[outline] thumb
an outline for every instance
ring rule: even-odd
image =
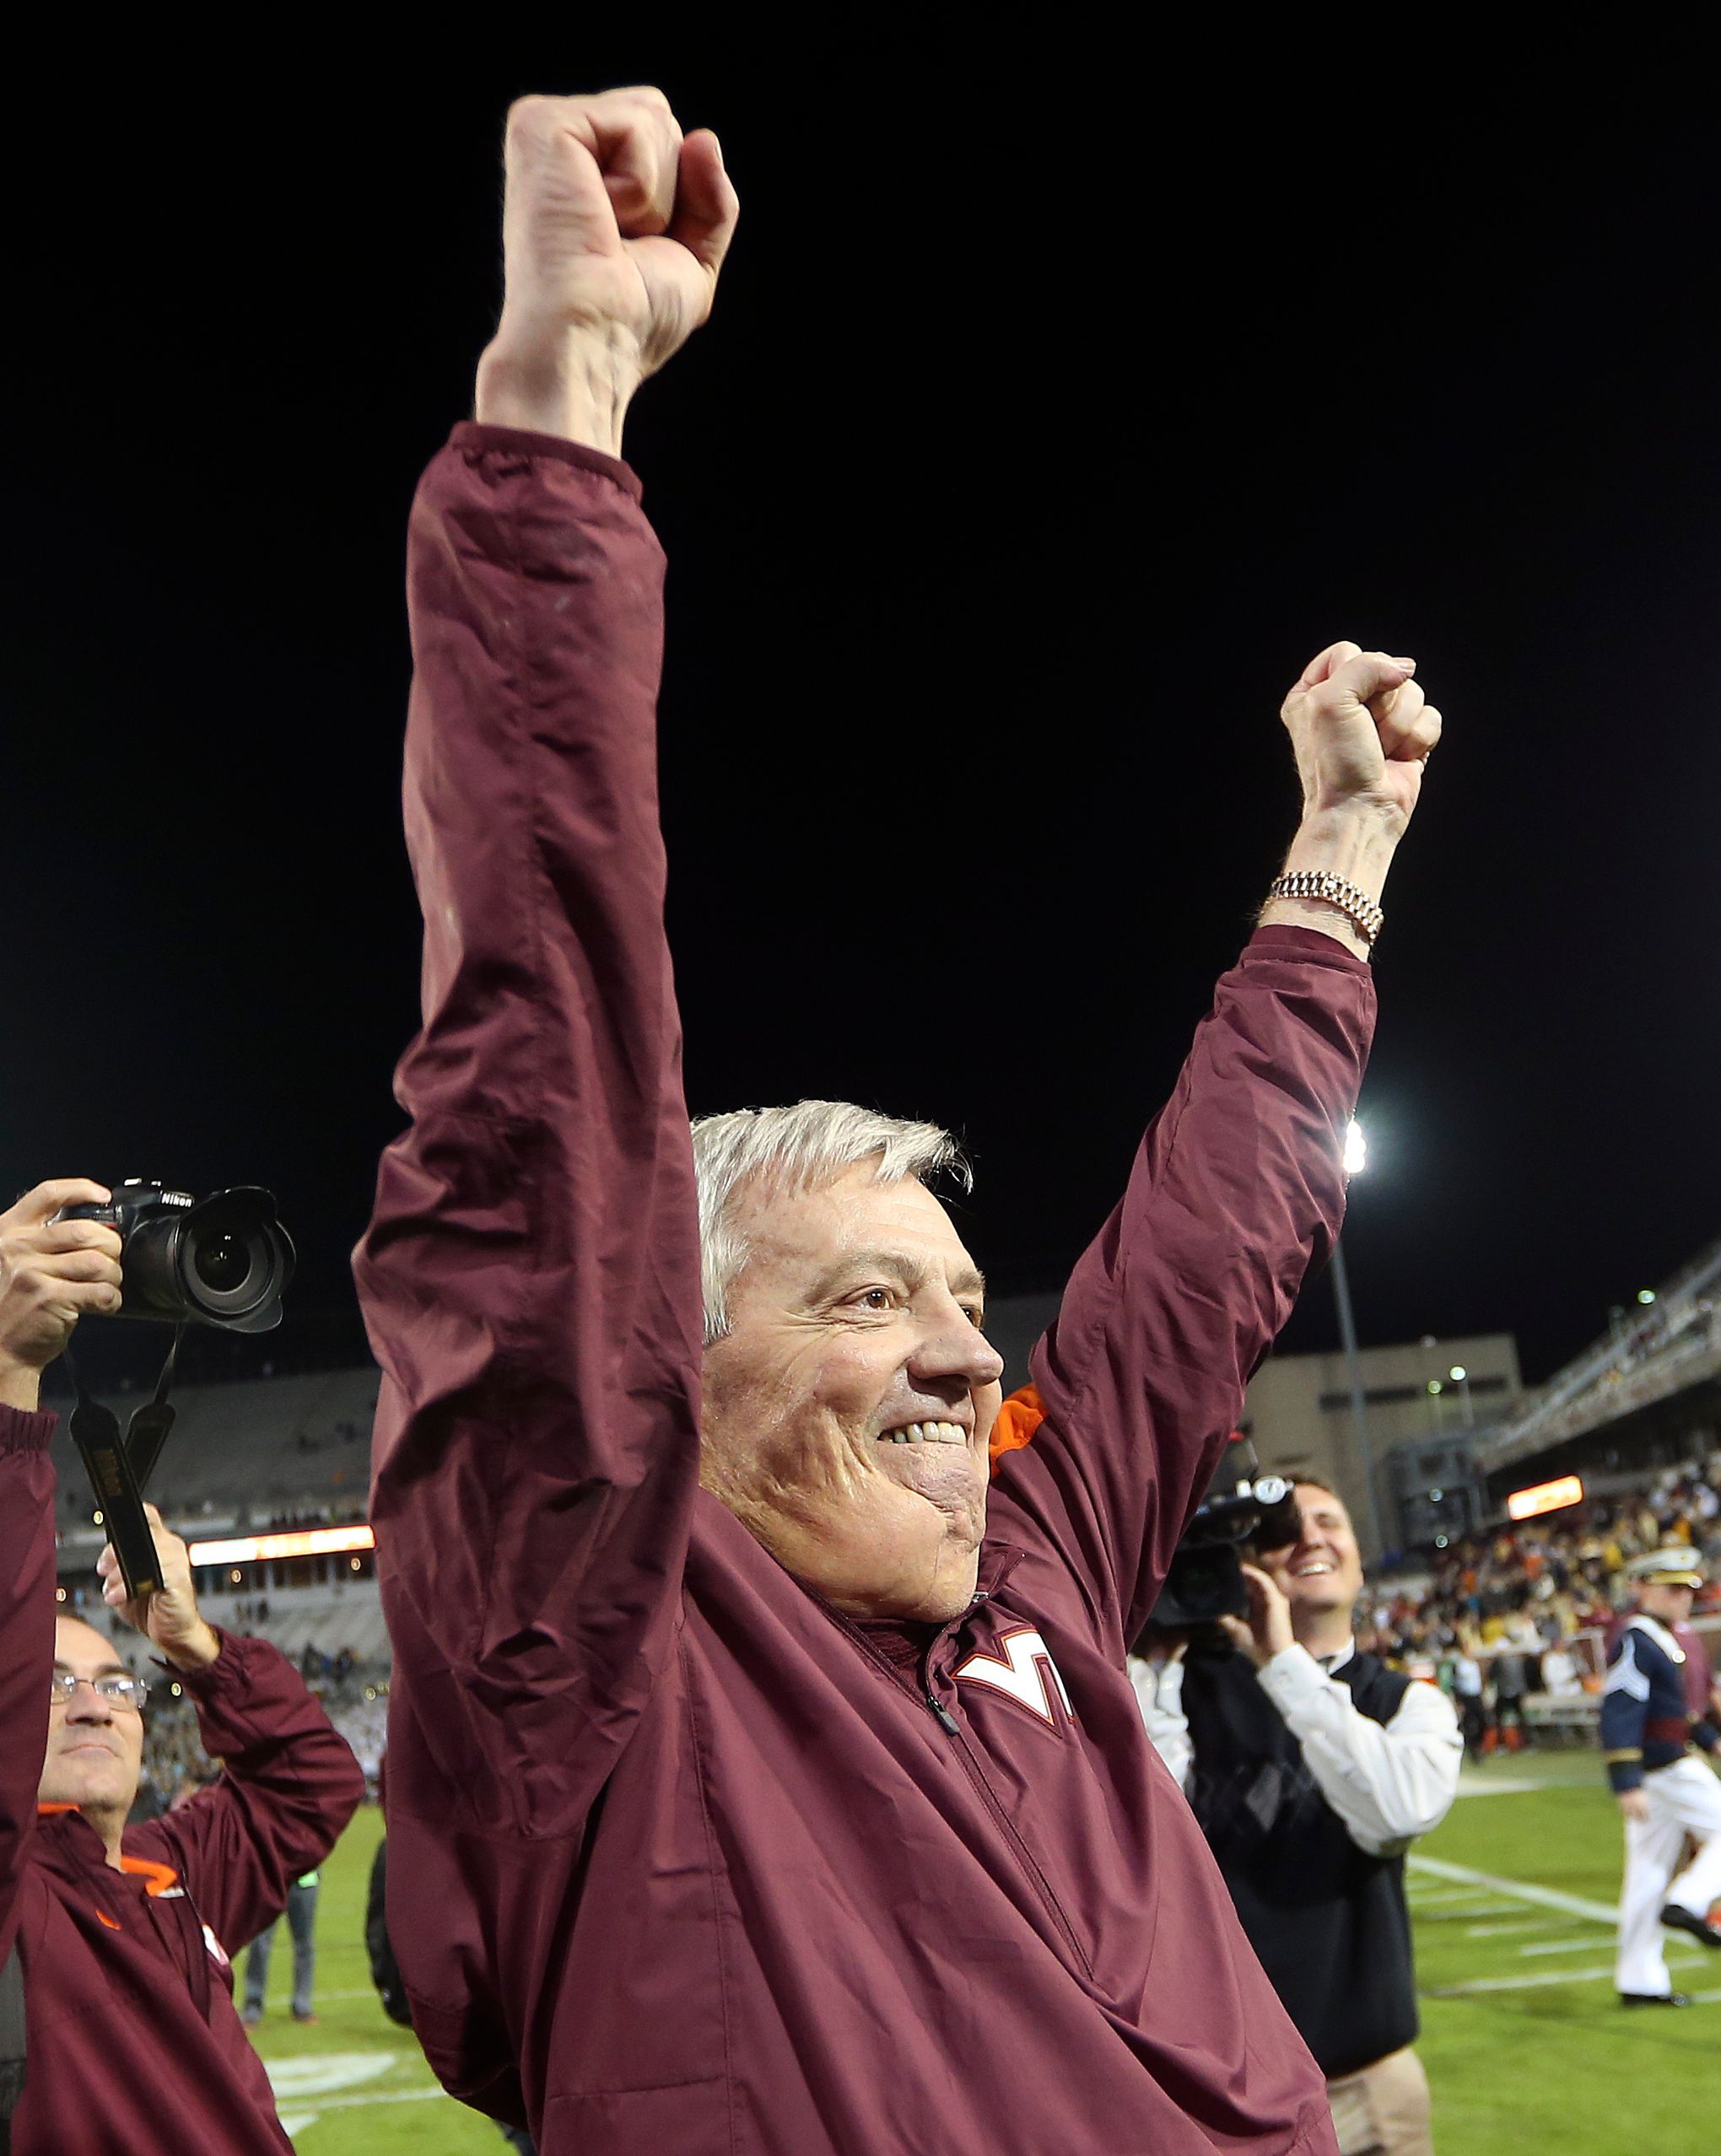
[[[715,281],[732,239],[739,213],[738,196],[725,169],[719,140],[713,131],[703,128],[686,137],[681,146],[674,211],[667,235],[688,251]]]

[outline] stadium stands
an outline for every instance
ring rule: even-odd
[[[1687,1541],[1706,1558],[1713,1577],[1697,1598],[1693,1626],[1709,1636],[1712,1656],[1721,1641],[1721,1458],[1720,1451],[1646,1478],[1635,1488],[1530,1521],[1462,1537],[1419,1571],[1375,1582],[1357,1609],[1359,1640],[1405,1667],[1449,1683],[1459,1656],[1474,1657],[1496,1695],[1503,1657],[1522,1663],[1521,1721],[1529,1733],[1588,1739],[1594,1729],[1606,1630],[1631,1598],[1622,1569],[1628,1558],[1675,1540]]]
[[[374,1366],[185,1387],[173,1394],[177,1418],[148,1493],[181,1533],[208,1532],[220,1525],[260,1527],[276,1516],[363,1517],[368,1490],[369,1444],[380,1379]],[[89,1527],[94,1506],[87,1479],[63,1417],[52,1448],[60,1491],[58,1519],[63,1533]],[[123,1425],[138,1396],[105,1395]]]
[[[1540,1459],[1549,1473],[1560,1472],[1565,1463],[1551,1456],[1594,1432],[1611,1429],[1681,1396],[1691,1396],[1697,1411],[1721,1389],[1721,1241],[1708,1248],[1636,1308],[1628,1324],[1621,1312],[1609,1332],[1528,1399],[1522,1410],[1476,1447],[1478,1463],[1492,1479],[1507,1467]]]

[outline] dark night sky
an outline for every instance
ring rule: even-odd
[[[1104,1210],[1293,827],[1295,789],[1275,712],[1303,660],[1339,634],[1417,654],[1448,737],[1386,897],[1380,1039],[1364,1097],[1376,1167],[1357,1190],[1348,1242],[1364,1340],[1512,1328],[1538,1377],[1721,1229],[1717,834],[1721,828],[1721,388],[1713,144],[1702,135],[1501,93],[1335,130],[1319,115],[1215,109],[1195,147],[1150,127],[1114,70],[1026,53],[904,87],[899,57],[859,44],[785,96],[742,66],[675,68],[659,49],[454,61],[411,88],[279,78],[213,105],[189,89],[94,91],[38,164],[11,273],[32,383],[8,432],[7,1068],[0,1188],[56,1172],[272,1183],[302,1247],[301,1312],[340,1302],[379,1148],[397,1127],[388,1074],[413,1021],[417,925],[395,805],[406,674],[400,531],[416,472],[461,415],[496,299],[499,123],[513,93],[655,77],[691,124],[720,127],[745,215],[714,324],[637,402],[629,445],[672,561],[663,753],[672,915],[695,1108],[834,1093],[952,1123],[981,1176],[965,1227],[996,1289],[1055,1286]],[[1314,1286],[1287,1344],[1326,1344],[1330,1291]]]

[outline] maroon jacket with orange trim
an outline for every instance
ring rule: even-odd
[[[1264,930],[1222,982],[1183,1074],[1032,1365],[1042,1414],[999,1467],[976,1602],[932,1637],[844,1620],[697,1485],[702,1310],[693,1185],[663,902],[654,762],[661,561],[625,466],[548,438],[464,425],[428,472],[413,513],[409,579],[416,673],[407,754],[407,827],[425,922],[423,1027],[397,1079],[412,1128],[387,1152],[357,1274],[383,1382],[373,1512],[397,1666],[390,1710],[390,1924],[421,2040],[447,2086],[486,2110],[529,2122],[544,2156],[1071,2156],[1335,2150],[1323,2081],[1249,1950],[1199,1828],[1147,1741],[1124,1658],[1241,1406],[1244,1384],[1341,1218],[1341,1145],[1373,1019],[1368,971],[1319,934]]]
[[[235,2012],[229,1956],[282,1912],[292,1880],[326,1857],[364,1793],[362,1771],[291,1666],[267,1642],[222,1634],[222,1654],[208,1672],[176,1674],[196,1704],[203,1748],[225,1766],[220,1781],[172,1814],[126,1830],[123,1871],[109,1867],[100,1837],[74,1808],[36,1806],[50,1702],[56,1608],[52,1471],[46,1450],[56,1418],[0,1406],[0,1959],[17,1940],[24,1975],[28,2051],[27,2089],[13,2121],[13,2156],[279,2156],[292,2147],[278,2121],[268,2079]]]

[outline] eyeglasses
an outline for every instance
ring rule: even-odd
[[[111,1706],[141,1711],[150,1690],[147,1683],[127,1674],[108,1674],[93,1679],[57,1670],[51,1678],[51,1695],[53,1704],[63,1706],[71,1703],[80,1684],[89,1684],[94,1695]]]

